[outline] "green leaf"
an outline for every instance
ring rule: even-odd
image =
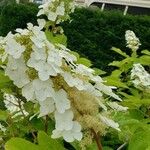
[[[28,150],[26,149],[31,150],[65,150],[65,148],[64,148],[62,143],[58,140],[55,140],[53,139],[44,132],[43,131],[39,131],[38,134],[38,138],[37,136],[38,141],[38,145],[36,145],[24,139],[20,138],[14,138],[10,139],[7,143],[6,141],[5,148],[7,150]]]
[[[77,63],[82,64],[88,67],[92,66],[92,65],[91,61],[85,58],[79,58],[77,62]]]
[[[119,67],[120,65],[120,61],[114,61],[108,64],[110,66],[114,66]]]
[[[27,102],[23,105],[25,110],[27,110],[25,111],[32,113],[30,112],[34,112],[34,103],[30,101]]]
[[[113,47],[112,47],[111,51],[112,50],[125,57],[129,57],[126,53],[117,48]]]
[[[111,147],[105,146],[104,145],[103,150],[113,150]]]
[[[139,108],[141,105],[148,106],[150,105],[150,99],[142,98],[141,100],[139,97],[133,96],[128,96],[130,97],[123,99],[125,100],[121,102],[123,105],[133,109],[133,108],[136,109],[134,108]]]
[[[0,110],[0,120],[2,121],[6,121],[6,120],[8,116],[9,115],[7,111],[4,111]]]
[[[139,129],[138,128],[132,137],[129,143],[128,150],[146,150],[150,148],[150,141],[149,143],[150,139],[150,132],[149,130],[145,130],[140,128]]]
[[[73,141],[75,142],[70,143],[74,148],[76,150],[80,150],[81,149],[80,145],[78,141]]]
[[[106,77],[103,79],[107,81],[106,84],[108,85],[112,85],[117,87],[128,88],[128,86],[126,85],[127,84],[120,81],[120,76],[122,72],[123,71],[118,70],[114,70],[116,71],[113,71],[111,75],[107,77]]]
[[[140,57],[139,58],[139,63],[143,65],[150,65],[150,56],[144,55]]]
[[[6,141],[5,147],[5,150],[40,150],[38,146],[26,140],[19,138],[14,138],[10,139],[7,143]]]
[[[0,89],[4,88],[10,85],[11,81],[9,78],[10,77],[5,76],[5,74],[3,70],[0,70]]]
[[[118,80],[120,79],[112,77],[107,77],[106,80],[108,82],[104,83],[107,85],[116,86],[117,87],[128,88],[128,86],[124,83]]]
[[[77,52],[73,51],[70,51],[70,53],[74,55],[75,57],[76,55],[77,61],[80,57],[80,56]]]
[[[129,70],[131,67],[132,69],[133,63],[137,61],[137,58],[132,57],[128,57],[126,58],[121,61],[114,61],[108,65],[113,66],[120,67],[118,68],[122,71],[126,71],[125,72]]]
[[[150,51],[148,50],[143,50],[141,53],[145,54],[150,56]]]
[[[45,31],[46,36],[49,41],[53,43],[54,43],[58,44],[56,43],[62,44],[66,46],[67,44],[67,37],[63,34],[59,34],[53,35],[53,33],[49,31]]]
[[[97,146],[95,142],[94,142],[85,149],[87,150],[97,150]]]
[[[91,68],[95,71],[95,75],[102,75],[106,74],[106,72],[100,69],[96,68]]]
[[[38,134],[38,140],[39,146],[45,150],[65,150],[61,142],[58,140],[53,139],[44,132],[43,131],[39,131]]]

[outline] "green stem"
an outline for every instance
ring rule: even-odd
[[[48,115],[46,115],[45,126],[45,131],[47,134],[48,130]]]

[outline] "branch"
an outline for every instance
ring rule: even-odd
[[[98,150],[102,150],[102,145],[100,140],[100,136],[98,135],[99,134],[95,132],[94,129],[91,129],[92,132],[94,136],[94,138],[96,142],[98,149]]]

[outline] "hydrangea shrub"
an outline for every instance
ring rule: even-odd
[[[9,120],[13,120],[13,122],[23,122],[24,118],[27,122],[31,122],[35,118],[44,120],[45,124],[45,130],[47,133],[48,124],[50,121],[55,123],[52,133],[48,133],[53,139],[62,138],[67,142],[80,141],[81,148],[83,149],[89,144],[96,140],[98,148],[101,149],[101,144],[98,136],[104,136],[109,126],[119,131],[119,124],[111,119],[111,110],[115,109],[123,111],[127,110],[127,107],[120,106],[116,103],[109,103],[107,99],[111,97],[121,102],[121,98],[113,92],[114,86],[109,86],[105,85],[105,81],[99,76],[96,73],[94,69],[88,67],[86,58],[81,60],[78,54],[73,52],[66,47],[66,38],[63,33],[63,29],[59,26],[59,23],[68,19],[69,19],[69,13],[74,11],[74,2],[69,0],[53,0],[39,6],[40,9],[37,15],[38,16],[44,15],[45,19],[37,19],[38,25],[34,26],[30,23],[27,24],[27,29],[17,29],[15,34],[9,32],[7,36],[0,38],[1,68],[4,75],[8,76],[12,87],[7,88],[4,86],[1,90],[3,97],[5,106],[10,114],[11,114]],[[3,125],[1,125],[1,129],[4,133],[8,132],[9,133],[13,132],[13,136],[17,137],[13,131],[7,130],[8,123],[5,119],[6,132]],[[34,129],[33,132],[29,131],[36,141],[36,134],[37,130]],[[9,141],[6,145],[6,150],[9,150],[8,145]],[[3,135],[1,140],[5,142],[5,138],[4,140]]]

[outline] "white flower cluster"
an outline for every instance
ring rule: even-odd
[[[132,69],[131,72],[131,79],[135,87],[139,88],[140,89],[146,89],[150,90],[150,74],[146,71],[142,65],[138,63],[139,64],[134,64]]]
[[[127,30],[125,34],[125,38],[127,43],[127,47],[133,50],[134,51],[138,50],[140,45],[141,45],[140,41],[139,40],[136,36],[134,32],[129,30]]]
[[[17,33],[13,35],[11,32],[4,38],[0,39],[1,47],[3,52],[1,56],[5,55],[4,62],[7,58],[7,63],[5,71],[6,75],[10,78],[17,87],[22,89],[22,94],[28,101],[32,101],[40,105],[40,110],[39,117],[41,117],[53,113],[55,121],[55,129],[52,135],[53,138],[58,138],[62,136],[66,141],[71,142],[75,140],[81,140],[82,138],[81,125],[74,119],[74,115],[73,111],[71,107],[71,101],[67,92],[69,92],[63,87],[56,89],[54,80],[60,77],[63,79],[62,84],[66,85],[70,88],[74,88],[75,90],[89,93],[93,96],[99,101],[100,106],[105,110],[106,106],[101,102],[101,98],[104,93],[115,98],[115,99],[122,100],[111,90],[115,87],[106,86],[100,76],[94,76],[94,70],[87,67],[81,64],[77,64],[77,59],[65,46],[61,45],[55,45],[49,42],[45,34],[42,30],[45,25],[45,20],[41,19],[38,22],[39,26],[34,26],[30,23],[26,24],[28,25],[27,29],[16,29]],[[50,11],[53,6],[53,2],[60,2],[57,0],[55,1],[51,1],[39,7],[43,8],[40,10],[38,15],[42,14],[46,14],[49,20],[54,21],[56,16],[59,15],[65,11],[63,2],[61,2],[59,7],[56,7],[55,15]],[[118,130],[118,125],[116,122],[117,127],[108,124],[112,121],[106,122],[106,118],[101,120],[107,125],[113,127]],[[10,108],[14,110],[14,107]],[[13,99],[12,102],[15,103]]]
[[[73,1],[69,3],[67,2],[69,1],[59,0],[49,0],[44,4],[39,6],[40,10],[37,15],[38,16],[42,15],[46,15],[48,19],[49,20],[54,22],[59,23],[62,21],[64,21],[64,20],[69,18],[68,14],[71,12],[73,12],[75,8],[75,3]]]
[[[5,106],[9,112],[13,115],[13,119],[14,118],[18,116],[27,116],[28,114],[24,109],[23,105],[24,103],[24,102],[20,100],[13,95],[5,93],[4,94],[4,100]]]

